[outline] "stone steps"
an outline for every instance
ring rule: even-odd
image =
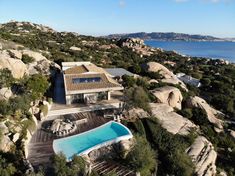
[[[99,174],[102,175],[114,173],[118,176],[135,176],[136,174],[134,170],[129,169],[129,168],[118,163],[103,161],[98,161],[94,163],[93,162],[92,169],[95,171]]]

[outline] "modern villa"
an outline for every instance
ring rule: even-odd
[[[114,91],[119,91],[124,89],[118,82],[114,80],[112,75],[110,74],[104,69],[95,65],[90,62],[63,62],[62,65],[64,83],[65,95],[66,104],[81,103],[96,103],[97,101],[104,100],[110,100],[111,93]]]
[[[121,113],[121,105],[123,94],[122,90],[125,88],[115,80],[120,80],[123,75],[133,76],[133,74],[122,68],[111,68],[106,70],[97,66],[90,62],[62,62],[62,75],[60,72],[57,86],[60,86],[57,94],[56,95],[65,93],[66,104],[63,103],[59,105],[55,104],[55,109],[51,108],[47,119],[44,120],[41,125],[33,135],[28,146],[28,160],[36,167],[42,164],[47,165],[50,161],[49,157],[62,152],[69,162],[75,154],[84,157],[89,164],[89,168],[100,174],[109,174],[113,172],[117,173],[117,176],[123,176],[121,175],[131,176],[136,175],[134,170],[124,166],[120,163],[113,161],[111,164],[102,157],[107,153],[103,153],[101,148],[108,146],[112,148],[114,144],[125,151],[132,142],[133,135],[131,131],[125,126],[120,123]],[[101,171],[100,168],[106,167],[105,171]],[[99,150],[98,154],[94,154]]]

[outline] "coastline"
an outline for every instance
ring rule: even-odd
[[[165,51],[172,51],[182,56],[182,57],[201,58],[216,60],[216,59],[225,61],[231,63],[235,64],[235,51],[231,49],[235,48],[235,41],[185,41],[179,40],[175,41],[153,40],[144,40],[145,45],[146,45],[153,48],[157,48],[161,49]]]

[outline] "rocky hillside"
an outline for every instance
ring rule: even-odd
[[[122,67],[134,73],[135,77],[124,76],[122,84],[125,88],[125,94],[126,102],[123,122],[141,138],[140,144],[135,146],[127,157],[120,156],[119,160],[128,166],[144,175],[157,172],[157,175],[191,175],[195,174],[201,176],[205,175],[212,176],[221,174],[234,175],[235,151],[234,127],[235,109],[235,66],[221,60],[212,60],[204,58],[185,57],[173,52],[166,51],[145,46],[143,40],[133,38],[121,39],[110,39],[79,35],[71,32],[58,32],[48,27],[27,22],[9,22],[0,26],[0,128],[1,150],[0,157],[5,159],[6,163],[4,166],[14,166],[16,175],[23,175],[27,169],[24,158],[27,152],[24,148],[28,137],[33,132],[38,119],[51,107],[48,102],[52,94],[54,76],[60,69],[59,65],[65,61],[90,61],[102,67]],[[198,88],[187,84],[179,80],[174,74],[182,72],[200,80],[202,86]],[[21,159],[17,162],[7,157],[6,153],[10,155]],[[142,148],[146,148],[144,157],[140,155]],[[148,155],[148,162],[144,162]]]

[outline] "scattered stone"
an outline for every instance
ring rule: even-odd
[[[5,152],[9,152],[11,149],[11,148],[14,144],[13,143],[8,136],[4,135],[3,135],[1,139],[0,148],[1,151]]]
[[[99,46],[99,49],[110,50],[108,49],[114,48],[118,48],[118,46],[114,44],[109,44],[111,45],[103,45]]]
[[[227,131],[229,131],[231,136],[235,139],[235,131],[230,129]]]
[[[19,139],[20,135],[21,134],[17,133],[13,135],[13,139],[12,140],[14,143]]]
[[[7,126],[6,126],[4,122],[0,122],[0,127],[1,133],[2,137],[1,135],[0,147],[0,151],[7,152],[9,152],[11,148],[14,144],[13,143],[8,136],[9,135],[9,131]]]
[[[2,134],[10,133],[9,132],[9,131],[7,127],[4,122],[0,122],[0,129]]]
[[[76,51],[81,51],[81,48],[80,48],[73,46],[69,48],[71,49],[69,50]]]
[[[219,176],[227,176],[227,173],[225,171],[221,171],[218,175]]]
[[[149,84],[154,83],[159,83],[157,80],[153,79],[152,79],[148,81]]]
[[[13,94],[11,90],[11,89],[5,87],[1,89],[0,90],[0,100],[8,100]]]

